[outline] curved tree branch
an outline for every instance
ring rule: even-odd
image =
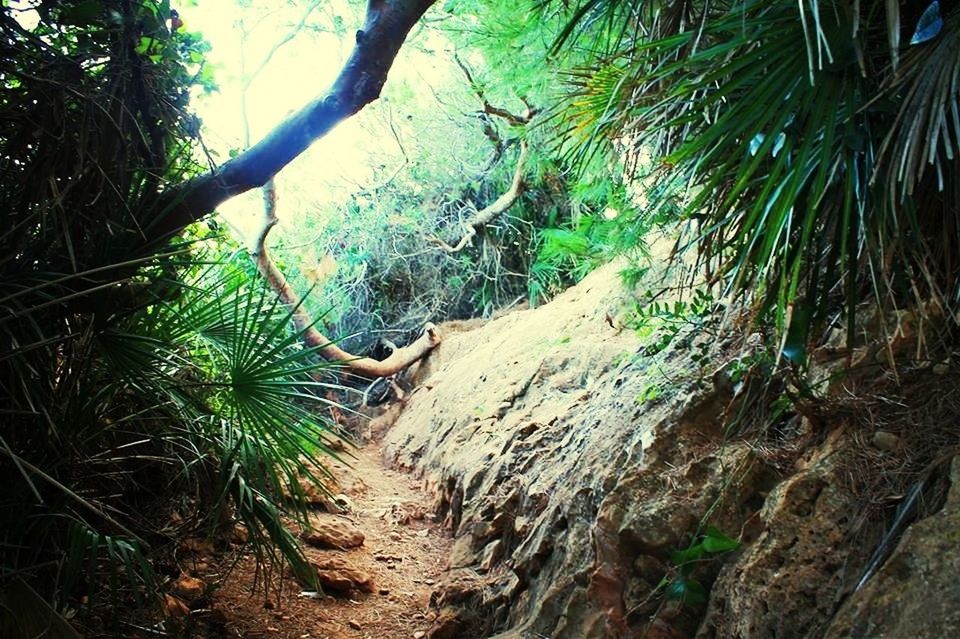
[[[297,329],[302,332],[302,340],[307,346],[316,347],[325,359],[341,363],[351,372],[368,377],[388,377],[397,373],[429,354],[441,341],[441,335],[436,326],[429,322],[425,327],[423,334],[411,344],[397,349],[385,360],[377,360],[367,357],[359,357],[340,348],[316,328],[315,323],[302,305],[302,301],[272,259],[266,247],[267,236],[278,221],[276,214],[277,195],[272,178],[263,186],[264,208],[264,220],[252,254],[259,270],[269,285],[292,314],[293,321]]]
[[[191,223],[203,217],[229,198],[264,184],[290,162],[304,151],[317,139],[379,97],[389,71],[408,33],[435,0],[369,0],[364,28],[356,33],[356,46],[339,75],[326,95],[316,99],[285,120],[262,140],[239,155],[208,173],[170,188],[159,196],[159,205],[153,219],[144,225],[140,243],[142,252],[149,252]]]
[[[520,152],[510,188],[492,203],[478,211],[467,220],[461,222],[465,233],[455,245],[451,245],[436,236],[430,236],[428,240],[447,253],[457,253],[468,245],[477,232],[478,227],[485,225],[510,208],[519,198],[523,191],[523,179],[529,151],[527,141],[521,137],[520,142]],[[524,127],[531,122],[537,110],[521,97],[527,108],[523,115],[517,115],[506,109],[492,105],[488,100],[481,84],[476,81],[470,68],[458,55],[454,55],[454,60],[465,76],[475,94],[483,107],[480,115],[484,124],[484,134],[494,143],[495,153],[485,172],[502,156],[505,145],[490,120],[490,116],[501,118],[513,126]]]
[[[523,191],[523,180],[528,154],[528,143],[521,138],[520,143],[520,152],[513,178],[509,189],[489,205],[478,211],[462,224],[465,230],[464,234],[456,244],[452,246],[438,237],[433,236],[428,239],[447,253],[456,253],[463,249],[476,234],[477,228],[486,224],[509,209],[519,198]]]

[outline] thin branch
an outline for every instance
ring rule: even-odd
[[[291,28],[285,36],[274,44],[261,61],[259,65],[247,76],[243,80],[245,87],[249,87],[250,83],[258,76],[269,63],[273,57],[284,45],[288,43],[302,30],[311,14],[323,0],[313,0],[313,2],[307,6],[298,23]]]
[[[370,0],[364,28],[356,33],[356,46],[333,85],[325,96],[319,97],[289,117],[258,143],[227,162],[204,175],[171,187],[160,196],[154,217],[145,228],[145,236],[141,241],[141,251],[149,252],[191,223],[202,218],[228,199],[264,184],[304,151],[317,139],[379,97],[389,71],[408,33],[435,0]],[[130,238],[117,238],[125,242]]]
[[[528,155],[528,143],[521,138],[520,145],[520,152],[513,178],[509,189],[489,205],[480,210],[463,223],[465,232],[456,245],[452,246],[434,235],[428,239],[447,253],[456,253],[463,249],[477,233],[477,228],[487,224],[495,218],[513,206],[523,192],[523,177],[525,172]]]
[[[272,179],[263,187],[264,207],[264,218],[252,255],[260,272],[285,306],[290,310],[294,324],[302,334],[302,340],[308,347],[316,347],[325,359],[343,364],[350,372],[368,377],[388,377],[401,371],[430,353],[441,341],[441,335],[435,324],[427,323],[421,336],[408,346],[396,349],[389,357],[382,361],[367,357],[359,357],[340,348],[318,330],[313,320],[303,306],[303,302],[272,259],[266,245],[267,236],[278,221],[276,213],[277,198]]]

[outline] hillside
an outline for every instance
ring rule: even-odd
[[[542,308],[511,313],[471,331],[450,335],[418,374],[421,382],[383,443],[387,462],[417,474],[434,500],[435,514],[455,536],[448,571],[433,599],[443,621],[432,637],[569,638],[598,637],[945,637],[960,628],[957,600],[955,542],[958,496],[954,486],[944,503],[941,492],[957,478],[960,465],[928,447],[938,436],[944,445],[951,437],[936,428],[956,412],[956,374],[926,369],[901,371],[901,380],[918,394],[869,398],[885,377],[881,369],[836,378],[805,417],[792,408],[779,416],[770,415],[780,384],[763,384],[760,335],[745,335],[733,321],[722,331],[716,323],[683,329],[660,354],[650,355],[650,341],[610,325],[607,314],[620,322],[625,302],[614,267],[608,265]],[[880,542],[889,549],[871,580],[854,592]],[[839,366],[835,352],[823,347],[812,376]],[[921,508],[901,507],[910,489],[923,496]],[[696,353],[708,353],[704,368],[694,363]],[[740,548],[728,551],[726,537],[739,540]],[[911,510],[897,526],[890,523],[905,508]]]

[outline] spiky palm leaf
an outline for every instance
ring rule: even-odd
[[[18,23],[6,5],[0,9],[0,207],[7,217],[0,239],[0,480],[0,599],[4,602],[37,596],[58,612],[103,588],[147,602],[159,592],[147,558],[171,540],[165,525],[170,508],[190,506],[189,495],[199,496],[196,514],[184,513],[195,531],[210,531],[228,505],[249,528],[253,547],[262,559],[287,558],[304,577],[308,570],[293,537],[283,526],[283,494],[300,494],[299,473],[321,477],[326,425],[315,416],[323,403],[316,353],[300,347],[286,312],[261,285],[228,260],[203,263],[192,245],[202,238],[202,231],[171,246],[145,246],[142,230],[157,220],[156,198],[165,183],[181,180],[195,169],[184,106],[195,71],[185,67],[204,47],[189,35],[165,30],[165,3],[153,0],[116,3],[76,1],[38,4],[42,20],[31,32]],[[7,610],[0,608],[0,627],[5,627]]]
[[[606,145],[617,154],[644,148],[660,158],[662,179],[687,183],[684,219],[692,221],[704,264],[734,292],[750,292],[767,308],[773,309],[795,355],[801,359],[809,325],[833,309],[845,306],[851,334],[855,304],[870,297],[887,306],[915,298],[934,301],[950,317],[958,307],[956,251],[960,246],[956,220],[956,148],[960,119],[955,118],[960,50],[956,11],[944,17],[945,27],[930,40],[900,51],[900,27],[912,29],[917,16],[901,16],[897,3],[830,0],[653,3],[592,0],[581,4],[565,34],[576,34],[579,17],[601,15],[620,20],[623,33],[650,33],[649,37],[625,39],[615,56],[607,55],[596,69],[579,72],[593,81],[575,84],[570,117],[592,144]],[[614,63],[623,70],[614,84],[607,79],[603,92],[592,89]]]

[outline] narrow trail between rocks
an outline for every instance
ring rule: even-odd
[[[429,497],[421,492],[419,482],[409,475],[384,467],[379,442],[373,441],[355,452],[349,468],[339,463],[330,464],[350,509],[340,516],[319,512],[311,516],[318,534],[311,544],[303,543],[308,557],[318,569],[326,594],[315,598],[286,573],[281,593],[252,592],[255,575],[253,556],[245,554],[214,596],[215,606],[225,614],[229,636],[247,638],[269,637],[307,639],[398,639],[423,637],[437,614],[430,610],[430,596],[447,567],[451,541],[449,533],[431,519]],[[337,544],[348,549],[312,547]]]

